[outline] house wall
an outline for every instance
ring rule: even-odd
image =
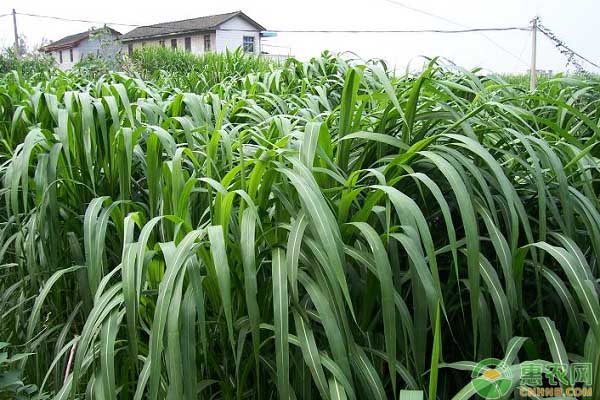
[[[211,51],[215,51],[216,36],[214,32],[203,32],[199,33],[184,35],[170,35],[155,39],[123,43],[121,51],[125,54],[128,54],[129,44],[133,44],[134,50],[149,46],[160,46],[160,41],[164,40],[166,48],[171,48],[171,39],[177,39],[177,49],[185,50],[185,37],[191,37],[191,52],[195,54],[200,54],[204,53],[204,35],[208,33],[211,37]]]
[[[160,38],[155,38],[122,43],[121,50],[124,54],[128,54],[129,48],[129,44],[132,44],[134,50],[142,48],[146,46],[160,46],[160,41],[164,40],[166,48],[171,48],[171,39],[177,39],[177,48],[182,50],[185,49],[185,37],[191,37],[191,52],[195,54],[200,54],[204,53],[204,34],[211,34],[211,51],[217,51],[222,52],[227,49],[232,50],[243,46],[243,36],[253,36],[255,43],[255,54],[260,54],[260,31],[240,17],[236,17],[222,24],[216,32],[205,32],[183,35],[166,35]]]
[[[119,52],[121,47],[116,40],[116,35],[112,34],[104,34],[85,39],[72,48],[73,54],[73,61],[71,61],[70,56],[69,49],[58,50],[52,51],[52,55],[61,69],[66,70],[71,68],[85,57],[91,55],[102,57],[113,57]],[[63,62],[60,64],[60,52],[62,51]]]
[[[225,51],[226,48],[232,50],[243,46],[243,36],[253,36],[255,45],[254,52],[256,54],[260,54],[260,31],[254,26],[242,18],[240,17],[236,17],[222,24],[216,32],[216,47],[218,51]]]
[[[80,50],[76,47],[72,48],[73,54],[73,62],[70,61],[70,54],[69,49],[67,49],[52,51],[52,55],[60,69],[65,70],[69,69],[75,65],[82,57]],[[63,63],[60,62],[60,54],[62,51],[62,55]]]

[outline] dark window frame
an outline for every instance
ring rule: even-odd
[[[73,62],[74,60],[73,52],[73,48],[70,48],[69,50],[70,62]]]
[[[191,37],[185,37],[184,40],[184,47],[185,51],[190,52],[192,51],[191,44]]]
[[[59,63],[62,64],[63,62],[63,57],[62,50],[59,50]]]
[[[204,44],[204,52],[210,52],[211,50],[211,36],[210,34],[206,34],[203,36]]]
[[[177,49],[177,39],[175,38],[176,39],[171,39],[171,48],[173,49]]]
[[[129,43],[128,46],[128,55],[131,56],[132,56],[134,51],[133,44],[134,43]]]
[[[249,53],[254,53],[255,51],[255,37],[253,36],[243,36],[243,51]]]
[[[165,41],[163,40],[159,40],[159,46],[163,48],[165,48]]]

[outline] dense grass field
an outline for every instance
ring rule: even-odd
[[[353,63],[328,54],[304,63],[292,59],[280,66],[234,53],[192,60],[183,69],[175,58],[163,64],[149,52],[124,71],[90,76],[84,67],[66,74],[50,70],[24,77],[15,72],[0,77],[0,343],[0,398],[124,399],[466,399],[483,390],[476,362],[492,357],[502,361],[503,371],[512,371],[508,396],[524,384],[520,368],[533,360],[544,368],[553,364],[592,363],[593,390],[600,393],[600,306],[599,298],[600,192],[600,82],[577,77],[544,80],[533,94],[524,85],[432,62],[417,76],[392,74],[381,62]]]

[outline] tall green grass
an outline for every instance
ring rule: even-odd
[[[599,85],[589,80],[565,78],[543,81],[535,94],[497,78],[447,67],[434,61],[418,76],[393,77],[380,63],[354,64],[328,54],[305,63],[293,59],[280,66],[252,62],[238,54],[210,57],[219,70],[188,73],[167,72],[145,80],[114,72],[92,82],[73,73],[35,82],[10,74],[0,79],[0,174],[3,183],[0,223],[0,338],[27,356],[18,363],[24,380],[55,399],[82,398],[108,399],[287,398],[309,399],[466,398],[474,395],[470,372],[478,361],[495,356],[516,369],[525,359],[564,363],[588,361],[599,367],[600,309],[597,286],[600,231],[598,187]]]
[[[211,52],[199,55],[180,50],[149,46],[135,51],[131,57],[122,58],[121,69],[129,75],[139,75],[142,79],[153,81],[163,88],[170,87],[175,90],[198,93],[208,91],[216,85],[221,84],[228,86],[229,82],[241,80],[250,72],[268,71],[277,66],[276,62],[256,56],[246,55],[241,48],[234,50],[227,50],[222,53]]]
[[[45,54],[36,52],[34,53],[24,54],[19,57],[16,56],[14,48],[10,47],[11,48],[0,48],[0,74],[2,75],[14,71],[18,71],[20,75],[26,78],[37,79],[35,75],[42,75],[57,72],[56,63],[52,56]]]

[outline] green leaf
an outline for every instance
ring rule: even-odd
[[[273,302],[274,316],[275,336],[277,375],[279,398],[284,399],[289,399],[289,346],[287,338],[288,332],[288,305],[287,282],[287,270],[285,256],[285,252],[281,249],[277,248],[272,251],[273,285]]]

